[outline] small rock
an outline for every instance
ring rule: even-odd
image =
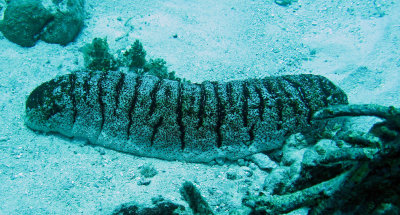
[[[287,6],[291,4],[292,4],[292,2],[296,1],[294,0],[275,0],[275,3],[281,6]]]
[[[237,178],[237,173],[235,171],[231,170],[226,173],[227,177],[227,179],[232,180],[236,180]]]
[[[23,177],[23,173],[17,173],[19,174],[15,174],[11,175],[10,179],[13,180],[17,179],[18,178]]]
[[[251,192],[248,184],[244,181],[239,181],[238,186],[237,192],[243,194],[245,194]]]
[[[113,176],[112,174],[107,174],[103,176],[102,179],[109,182],[110,181],[112,180]]]
[[[213,160],[209,162],[208,161],[208,165],[213,166],[217,164],[215,160]]]
[[[209,194],[214,195],[216,195],[214,194],[218,191],[217,188],[213,187],[209,188],[208,189]]]
[[[139,167],[141,175],[142,175],[147,178],[149,178],[153,177],[158,174],[158,172],[154,167],[152,164],[146,164],[144,165],[140,167]]]
[[[400,209],[395,205],[390,203],[381,203],[381,205],[380,205],[375,209],[373,214],[379,215],[390,214],[398,214],[400,213]]]
[[[142,185],[147,186],[151,183],[151,180],[145,178],[141,178],[137,183],[137,185],[142,186]]]
[[[0,29],[5,37],[11,41],[25,47],[29,47],[34,46],[37,40],[41,39],[49,43],[55,43],[65,45],[75,39],[83,26],[84,14],[84,0],[60,0],[56,1],[34,0],[22,0],[16,1],[12,0],[7,6],[4,12],[4,18],[0,25]]]
[[[128,214],[143,215],[154,215],[165,214],[163,215],[176,214],[180,211],[183,212],[185,211],[185,207],[181,205],[172,202],[158,197],[158,199],[154,200],[152,198],[152,202],[154,207],[147,207],[143,205],[138,204],[135,202],[131,202],[125,203],[119,206],[113,211],[112,215]]]
[[[68,190],[72,189],[75,185],[73,181],[68,180],[68,181],[65,182],[62,186],[62,187],[64,190]]]
[[[246,179],[242,182],[245,184],[249,186],[251,186],[253,182],[249,179]]]
[[[265,178],[263,186],[264,191],[269,194],[283,194],[286,189],[286,187],[289,183],[290,179],[289,172],[288,168],[278,168],[276,169],[275,169]]]
[[[0,25],[0,29],[5,37],[9,40],[20,45],[25,47],[29,47],[34,46],[38,38],[39,33],[40,33],[48,21],[49,22],[52,18],[52,14],[42,5],[41,1],[31,0],[25,0],[23,1],[11,1],[8,5],[4,13],[4,18]]]
[[[9,140],[10,138],[7,136],[0,136],[0,142],[4,142]]]
[[[266,155],[262,153],[258,153],[251,156],[251,160],[256,164],[257,164],[258,167],[263,170],[271,170],[279,166]]]
[[[239,176],[242,177],[252,177],[253,175],[253,170],[248,167],[241,167],[239,172]]]
[[[257,165],[255,163],[251,162],[248,167],[252,170],[254,170],[258,169]]]
[[[246,164],[248,163],[243,159],[238,159],[237,163],[238,163],[239,166],[248,166]]]
[[[207,202],[201,194],[199,190],[190,182],[184,182],[180,190],[181,195],[186,202],[188,203],[194,214],[205,214],[210,215],[214,214],[211,208],[208,204]]]
[[[98,151],[100,155],[105,155],[106,154],[104,148],[98,147],[97,150]]]
[[[303,148],[308,145],[308,143],[306,139],[303,134],[299,133],[298,133],[291,135],[287,138],[285,142],[285,146],[283,147],[287,147],[299,149]]]
[[[318,154],[319,155],[325,155],[326,154],[326,150],[323,146],[317,145],[316,146],[315,144],[314,149]]]
[[[83,26],[83,22],[85,17],[84,4],[84,0],[58,0],[59,3],[56,4],[52,7],[57,7],[56,13],[53,12],[53,19],[48,22],[43,29],[40,39],[48,43],[53,43],[58,44],[65,45],[74,40],[81,30]]]
[[[225,158],[221,157],[217,158],[215,160],[218,165],[222,166],[225,162]]]
[[[257,203],[253,200],[248,200],[243,202],[245,206],[252,208],[255,208],[256,204]]]

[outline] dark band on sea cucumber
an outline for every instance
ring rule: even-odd
[[[250,140],[249,138],[249,143],[246,145],[250,145],[254,139],[255,137],[254,133],[255,125],[254,123],[250,128],[248,132],[249,134]]]
[[[133,98],[128,111],[128,119],[127,136],[128,140],[130,137],[130,132],[133,121],[132,117],[135,110],[135,105],[136,107],[138,97],[139,89],[140,86],[142,82],[142,80],[140,76],[138,76],[135,78],[135,82],[134,93]]]
[[[87,72],[89,73],[85,76],[84,77],[84,82],[82,88],[83,86],[84,94],[84,98],[83,96],[84,102],[87,102],[87,99],[89,95],[90,91],[90,86],[89,81],[91,80],[93,72]]]
[[[160,117],[156,124],[154,125],[151,138],[150,142],[151,142],[150,146],[153,146],[155,137],[157,133],[159,128],[162,124],[163,120],[163,117]]]
[[[121,95],[121,91],[125,82],[125,73],[121,73],[120,76],[120,77],[116,86],[115,91],[116,91],[115,96],[115,101],[114,116],[117,116],[116,111],[119,107],[119,99]]]
[[[179,128],[180,135],[181,147],[182,151],[185,147],[185,127],[182,120],[183,116],[183,112],[182,107],[183,109],[182,102],[182,95],[183,87],[184,87],[182,83],[179,83],[178,88],[178,93],[177,102],[178,102],[176,110],[177,117],[176,117]]]
[[[321,89],[322,92],[324,96],[322,96],[322,99],[325,106],[329,105],[328,104],[328,100],[327,100],[330,94],[326,88],[330,86],[325,83],[323,83],[321,79],[315,79],[316,83],[317,82],[319,89]]]
[[[161,85],[163,80],[161,79],[156,82],[156,83],[153,87],[152,91],[150,93],[151,102],[148,115],[148,118],[150,118],[153,114],[156,108],[157,98],[157,94],[160,89]]]
[[[206,100],[207,98],[205,86],[205,84],[204,82],[200,84],[201,91],[200,92],[200,101],[199,106],[198,119],[198,124],[197,128],[200,128],[203,124],[205,112]]]
[[[233,89],[232,91],[232,84],[233,83],[230,82],[226,83],[226,89],[229,105],[229,106],[233,106],[233,102],[232,93]]]
[[[242,105],[242,116],[244,127],[248,127],[248,101],[250,94],[249,96],[249,91],[247,87],[247,83],[245,80],[242,85],[242,93],[244,101]]]
[[[108,72],[105,72],[101,73],[101,74],[97,84],[98,90],[98,102],[100,106],[101,116],[100,133],[102,130],[104,125],[105,119],[105,103],[103,102],[104,90],[102,85],[103,83],[106,79],[108,75]]]
[[[297,99],[296,95],[294,95],[292,90],[288,87],[291,87],[290,83],[288,82],[282,77],[278,82],[277,80],[277,84],[282,91],[283,93],[281,97],[284,98],[286,98],[287,102],[288,108],[292,109],[292,113],[294,116],[299,115],[303,115],[303,111],[301,107],[300,106],[301,99]],[[295,121],[295,126],[301,126],[301,122],[298,120],[302,120],[297,117],[294,117]]]
[[[221,126],[222,126],[225,115],[225,112],[224,107],[222,104],[221,98],[219,94],[218,85],[218,83],[216,82],[212,82],[212,84],[214,88],[214,93],[216,97],[217,101],[217,121],[215,129],[215,131],[217,134],[217,141],[216,139],[217,146],[219,149],[222,145],[222,141]]]
[[[311,118],[312,116],[310,102],[308,98],[307,98],[305,93],[303,89],[299,83],[295,80],[294,80],[287,76],[285,76],[281,77],[285,80],[297,90],[299,94],[299,99],[303,102],[306,107],[307,111],[307,122],[310,126],[311,122]]]
[[[75,73],[71,73],[69,77],[70,88],[68,93],[71,99],[72,105],[73,116],[72,119],[72,126],[75,123],[77,115],[76,100],[75,92],[75,88],[77,77]]]
[[[262,80],[263,84],[267,91],[270,95],[272,99],[276,101],[276,105],[277,113],[278,117],[277,128],[279,131],[282,127],[283,119],[283,109],[284,109],[282,100],[276,93],[276,89],[273,89],[272,87],[269,79],[266,79]]]
[[[261,121],[265,120],[263,118],[265,106],[265,100],[263,96],[260,88],[256,85],[255,88],[255,93],[256,91],[258,98],[259,96],[259,102],[258,109],[259,117],[260,121]]]

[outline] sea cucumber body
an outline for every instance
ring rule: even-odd
[[[58,77],[37,87],[27,98],[25,122],[29,128],[46,132],[56,132],[71,137],[87,138],[91,143],[124,152],[142,156],[155,157],[170,160],[179,160],[191,162],[208,162],[219,157],[235,160],[258,152],[279,148],[288,135],[308,129],[312,126],[311,115],[322,107],[337,104],[347,104],[347,98],[343,91],[322,76],[308,75],[279,76],[260,79],[252,79],[224,82],[205,82],[197,84],[161,79],[154,76],[140,76],[130,73],[108,71],[110,72],[78,72]]]

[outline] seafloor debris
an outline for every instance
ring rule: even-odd
[[[325,139],[319,140],[317,144],[310,146],[301,143],[305,138],[292,138],[287,141],[281,161],[281,166],[275,169],[266,180],[266,192],[255,196],[249,195],[244,199],[244,203],[253,208],[252,214],[277,214],[286,213],[304,207],[310,208],[309,214],[334,214],[338,213],[367,214],[400,214],[400,188],[398,184],[400,177],[400,111],[393,107],[387,107],[376,105],[340,105],[326,108],[316,112],[313,119],[321,119],[345,116],[375,116],[384,120],[374,125],[368,134],[354,133],[350,132],[353,141],[346,141],[349,132],[339,133],[330,140]],[[357,144],[358,140],[362,144]]]
[[[159,196],[152,198],[152,204],[155,207],[148,207],[139,204],[135,202],[131,202],[125,203],[117,207],[112,214],[115,215],[173,215],[187,215],[191,214],[198,215],[212,215],[214,214],[212,210],[206,201],[202,196],[199,190],[190,182],[184,182],[180,189],[180,193],[182,197],[188,204],[191,210],[192,211],[188,210],[183,206],[164,199],[162,196]]]
[[[161,215],[159,214],[166,215],[176,215],[181,214],[179,215],[185,214],[184,211],[185,210],[184,206],[180,205],[164,199],[163,197],[159,196],[158,197],[152,198],[152,202],[154,206],[155,207],[146,207],[135,202],[131,202],[125,203],[116,208],[113,212],[112,215]]]
[[[184,182],[180,190],[181,194],[183,198],[189,205],[195,215],[210,215],[214,214],[212,210],[206,201],[196,187],[190,182]]]

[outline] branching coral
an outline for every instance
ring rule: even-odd
[[[296,150],[301,152],[303,157],[301,161],[285,163],[284,160],[288,160],[289,155],[283,155],[280,169],[296,169],[295,174],[291,174],[291,178],[284,184],[279,184],[281,192],[273,191],[272,193],[255,196],[250,195],[243,200],[246,205],[253,205],[253,214],[277,214],[286,213],[304,207],[310,207],[309,214],[334,214],[338,213],[369,214],[398,214],[400,210],[400,188],[397,184],[400,178],[400,111],[393,107],[387,107],[376,105],[340,105],[326,108],[315,113],[313,119],[318,120],[347,116],[375,116],[381,118],[383,122],[375,124],[368,134],[349,132],[353,136],[349,139],[347,133],[335,136],[334,140],[321,140],[315,145]],[[362,144],[355,144],[361,140]],[[279,168],[274,171],[279,172]],[[268,187],[273,190],[274,187]],[[300,168],[292,168],[296,166]]]
[[[84,60],[86,69],[96,71],[96,70],[101,71],[103,71],[116,70],[118,66],[117,62],[109,52],[109,48],[108,46],[107,39],[95,38],[94,38],[92,42],[93,43],[86,44],[83,48],[82,46],[81,50],[84,56]]]
[[[122,67],[128,67],[130,71],[134,72],[139,75],[153,75],[163,79],[167,79],[181,81],[181,79],[175,76],[175,71],[169,72],[166,65],[166,61],[160,58],[154,59],[146,60],[146,52],[143,47],[142,43],[137,39],[127,50],[123,50],[119,56],[115,59],[109,52],[109,47],[106,39],[94,38],[92,43],[84,45],[81,50],[84,56],[84,60],[86,69],[90,71],[115,71]],[[187,81],[184,78],[183,81]]]
[[[142,72],[143,69],[146,63],[146,58],[145,60],[146,55],[146,51],[144,49],[142,44],[139,40],[135,40],[135,42],[131,45],[129,49],[128,49],[123,52],[123,57],[119,60],[123,63],[121,64],[127,66],[132,70],[138,72]]]

